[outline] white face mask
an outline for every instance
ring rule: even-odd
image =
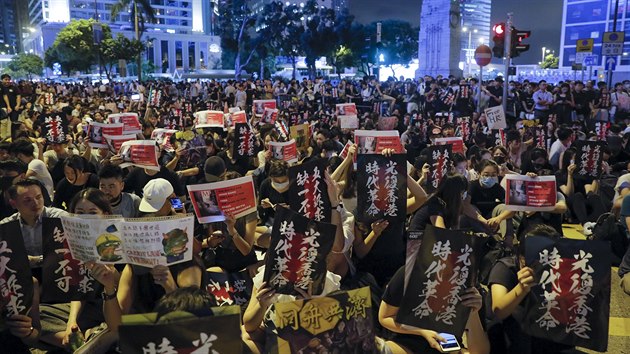
[[[281,183],[277,183],[273,181],[271,181],[271,184],[274,189],[279,192],[283,192],[287,190],[290,182],[288,181]]]

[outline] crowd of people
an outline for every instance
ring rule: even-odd
[[[377,130],[380,117],[394,117],[409,164],[406,231],[424,230],[429,225],[445,229],[471,229],[489,235],[504,245],[503,257],[491,263],[485,280],[461,292],[461,302],[471,309],[462,343],[464,353],[573,353],[575,348],[528,335],[522,328],[524,301],[535,284],[533,270],[520,262],[524,241],[530,235],[561,238],[564,224],[581,224],[587,237],[600,217],[612,214],[624,231],[614,242],[620,278],[612,281],[630,296],[630,253],[627,249],[630,212],[630,82],[617,83],[611,89],[603,82],[504,82],[502,77],[484,81],[442,76],[380,82],[373,78],[358,80],[228,80],[224,81],[99,83],[13,82],[8,75],[2,75],[0,122],[0,223],[18,220],[37,290],[42,278],[42,218],[74,214],[121,215],[127,218],[176,215],[194,211],[185,187],[251,175],[256,186],[258,211],[237,219],[229,217],[222,223],[196,224],[194,260],[173,266],[157,266],[146,272],[133,264],[121,267],[95,263],[85,265],[102,287],[102,299],[58,304],[41,303],[36,289],[30,313],[7,318],[1,338],[12,354],[35,348],[61,352],[69,350],[73,334],[80,332],[87,346],[103,331],[116,334],[124,314],[178,310],[176,296],[198,296],[204,304],[216,305],[202,290],[206,288],[205,270],[232,273],[246,271],[253,280],[252,296],[242,309],[242,339],[247,352],[266,352],[271,346],[268,334],[275,329],[269,314],[276,302],[296,300],[294,296],[278,295],[262,278],[261,264],[269,244],[276,207],[288,204],[289,163],[273,158],[268,143],[289,139],[274,125],[260,123],[253,106],[255,100],[276,100],[279,120],[288,126],[307,123],[312,131],[306,148],[299,151],[298,164],[322,158],[328,162],[327,181],[333,222],[344,239],[327,260],[326,284],[322,294],[302,294],[306,298],[370,285],[379,350],[383,353],[439,353],[444,338],[433,330],[397,323],[397,312],[403,302],[406,242],[385,219],[366,224],[356,221],[358,182],[352,161],[358,153],[351,129],[340,129],[335,104],[356,103],[361,130]],[[187,134],[173,134],[168,149],[161,145],[159,170],[120,166],[124,159],[109,148],[90,148],[86,127],[93,122],[106,123],[108,115],[121,112],[138,112],[143,129],[138,139],[150,139],[155,128],[175,129],[204,139],[203,159],[188,159]],[[505,208],[505,175],[556,176],[557,202],[552,212],[515,212]],[[229,129],[213,128],[195,129],[195,111],[230,109],[245,110],[260,151],[252,159],[233,156],[234,135]],[[438,138],[465,135],[464,153],[454,153],[449,171],[430,194],[427,148]],[[587,181],[576,174],[576,141],[597,140],[608,142],[603,151],[602,175]],[[483,109],[502,105],[504,84],[508,84],[505,137],[497,140],[496,132],[489,128]],[[49,141],[42,130],[51,115],[62,116],[65,133],[64,141]],[[537,143],[532,128],[541,128],[546,133],[543,144]],[[457,117],[471,117],[465,134],[457,121]],[[184,206],[175,207],[171,199],[179,199]]]

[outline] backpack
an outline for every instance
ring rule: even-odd
[[[611,245],[612,255],[613,256],[612,261],[613,266],[619,266],[628,246],[628,240],[625,228],[618,220],[618,219],[614,213],[606,212],[608,213],[601,214],[592,230],[592,234],[587,237],[587,239],[592,240],[609,241]]]

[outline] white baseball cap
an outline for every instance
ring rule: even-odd
[[[139,206],[139,210],[142,212],[156,212],[162,208],[169,197],[173,194],[174,190],[170,182],[162,178],[158,178],[149,181],[143,189],[143,197]]]

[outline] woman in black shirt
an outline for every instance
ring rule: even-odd
[[[63,168],[65,178],[58,183],[55,189],[55,193],[53,203],[53,207],[67,209],[74,195],[86,188],[90,187],[97,188],[99,187],[97,175],[86,171],[88,162],[82,157],[77,155],[73,155],[64,161]]]
[[[424,230],[426,225],[430,224],[440,228],[455,229],[459,227],[459,218],[463,211],[462,202],[467,197],[468,181],[462,175],[456,174],[448,174],[441,182],[436,192],[412,217],[409,230]]]

